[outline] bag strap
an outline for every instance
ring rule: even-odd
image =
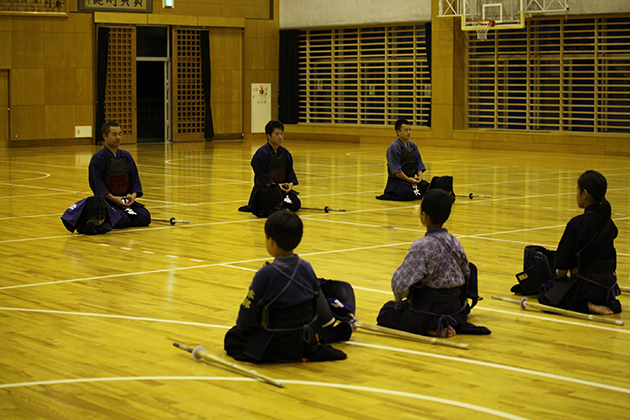
[[[269,310],[271,306],[279,297],[283,295],[290,285],[293,283],[306,290],[317,298],[320,293],[297,281],[294,277],[301,263],[301,259],[298,258],[298,261],[292,274],[290,275],[285,272],[281,269],[275,264],[266,262],[266,265],[270,265],[272,267],[284,276],[289,280],[277,295],[263,307],[263,328],[269,331],[289,331],[294,329],[273,329],[273,330],[269,328]],[[318,318],[316,313],[315,316],[311,322],[311,323]]]
[[[316,291],[297,281],[294,277],[300,265],[301,259],[298,258],[298,261],[292,274],[290,275],[285,272],[276,265],[272,263],[270,264],[267,261],[266,265],[269,265],[272,267],[284,276],[288,278],[289,280],[279,293],[269,302],[265,305],[265,309],[267,309],[287,290],[291,283],[293,283],[306,290],[310,293],[316,297],[319,296],[319,292]]]

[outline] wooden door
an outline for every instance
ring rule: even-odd
[[[174,27],[173,32],[173,85],[174,89],[173,106],[173,141],[205,141],[205,107],[202,76],[201,52],[200,41],[200,30],[192,28],[184,28]]]
[[[110,27],[109,37],[105,107],[105,119],[118,121],[123,130],[123,143],[137,143],[137,123],[136,52],[136,27]]]

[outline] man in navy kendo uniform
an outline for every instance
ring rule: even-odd
[[[383,195],[375,197],[381,200],[404,201],[409,201],[422,199],[423,195],[429,189],[429,183],[423,179],[423,174],[426,168],[422,161],[418,148],[415,143],[410,141],[411,133],[411,124],[405,119],[398,119],[395,124],[395,128],[397,135],[397,139],[389,146],[386,154],[388,166],[388,181]]]
[[[104,147],[92,156],[89,167],[89,184],[95,196],[103,196],[112,206],[120,217],[113,227],[115,229],[129,227],[146,226],[150,224],[151,218],[149,211],[135,199],[142,197],[143,193],[137,167],[133,158],[128,151],[120,149],[122,130],[120,125],[114,121],[108,121],[103,125],[101,130],[104,141]]]

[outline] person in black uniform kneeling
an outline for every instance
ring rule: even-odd
[[[401,201],[409,201],[422,199],[423,195],[429,188],[429,183],[422,178],[426,168],[423,162],[416,144],[410,141],[411,135],[411,124],[405,119],[398,119],[395,124],[395,130],[397,134],[397,139],[389,146],[386,154],[388,169],[388,181],[383,194],[375,198],[382,200]]]
[[[584,209],[584,213],[571,219],[567,225],[554,256],[554,265],[556,277],[547,280],[540,287],[538,298],[540,303],[583,313],[590,313],[608,315],[621,312],[621,303],[615,297],[620,294],[616,276],[616,253],[614,241],[618,234],[618,230],[611,218],[611,206],[605,197],[607,186],[606,178],[598,172],[589,169],[578,178],[576,199],[578,207]]]
[[[89,184],[95,196],[102,196],[109,202],[117,214],[116,221],[113,226],[114,229],[130,227],[148,226],[152,220],[149,212],[143,205],[135,200],[143,196],[143,191],[135,161],[129,152],[119,148],[121,142],[122,130],[120,124],[114,121],[109,121],[102,125],[101,131],[104,142],[104,147],[92,156],[89,166]]]
[[[294,212],[299,211],[301,204],[298,194],[293,188],[298,182],[293,166],[292,156],[288,150],[281,145],[284,134],[284,125],[278,120],[270,120],[265,127],[267,143],[259,148],[252,158],[251,165],[254,171],[254,186],[251,193],[248,205],[240,207],[239,211],[250,212],[259,217],[267,217],[275,211],[286,208]]]
[[[299,217],[289,210],[280,210],[270,215],[265,224],[266,246],[268,253],[275,258],[272,264],[266,263],[255,275],[245,299],[241,305],[235,327],[229,330],[224,339],[224,347],[228,355],[238,360],[256,363],[341,360],[346,358],[346,354],[322,342],[328,343],[348,340],[353,331],[349,323],[337,322],[321,289],[318,279],[309,263],[303,260],[293,252],[302,238],[303,224]]]

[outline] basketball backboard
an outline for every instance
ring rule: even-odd
[[[440,0],[438,16],[443,17],[450,17],[461,16],[462,30],[469,31],[476,30],[477,26],[476,22],[480,20],[489,20],[494,21],[493,30],[523,28],[525,24],[525,18],[537,14],[548,14],[567,13],[569,9],[568,0]]]

